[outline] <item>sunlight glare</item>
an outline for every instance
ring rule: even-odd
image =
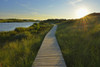
[[[88,9],[84,8],[81,8],[77,10],[76,15],[77,13],[77,18],[81,18],[87,15],[88,13],[89,15],[89,13]]]

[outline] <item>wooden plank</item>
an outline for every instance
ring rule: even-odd
[[[58,43],[56,39],[55,34],[57,27],[57,25],[54,25],[54,26],[45,37],[43,42],[42,43],[42,44],[36,57],[34,62],[33,63],[32,67],[67,67],[64,60],[60,49]]]

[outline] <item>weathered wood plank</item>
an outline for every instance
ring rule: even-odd
[[[64,60],[60,49],[57,41],[55,35],[56,30],[57,26],[58,25],[54,25],[54,26],[46,36],[45,35],[44,41],[43,41],[38,53],[36,57],[34,62],[33,63],[32,67],[67,67]]]

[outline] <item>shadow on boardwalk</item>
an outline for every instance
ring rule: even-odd
[[[34,62],[33,63],[32,67],[66,67],[65,62],[63,58],[62,54],[57,41],[55,35],[56,30],[57,26],[58,25],[54,25],[54,26],[46,36],[45,35],[44,41],[43,41],[38,53],[36,57]]]

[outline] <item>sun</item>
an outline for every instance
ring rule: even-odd
[[[81,8],[76,11],[77,17],[77,18],[81,18],[87,15],[88,13],[89,15],[89,13],[88,9],[84,8]]]

